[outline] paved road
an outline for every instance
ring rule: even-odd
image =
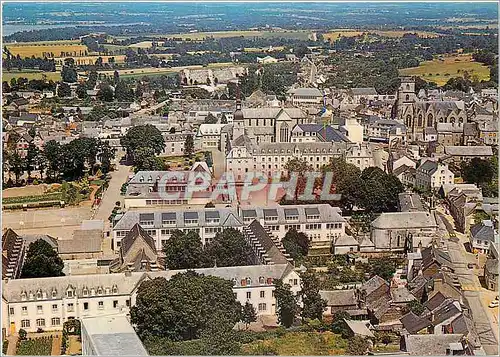
[[[462,286],[463,294],[470,306],[476,329],[485,352],[489,355],[498,355],[498,327],[493,320],[488,307],[483,304],[481,297],[482,288],[477,275],[475,275],[473,270],[467,267],[468,263],[473,255],[467,252],[461,239],[447,241],[448,252],[453,265],[454,270]],[[446,227],[450,235],[454,237],[456,233],[447,217],[440,213],[438,213]]]

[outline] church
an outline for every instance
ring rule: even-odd
[[[464,100],[428,100],[425,98],[420,98],[416,96],[415,87],[415,79],[412,77],[403,77],[397,93],[397,98],[393,113],[393,117],[404,122],[407,128],[408,138],[411,141],[424,141],[424,129],[429,128],[436,128],[438,123],[455,123],[462,124],[467,122],[467,113]]]

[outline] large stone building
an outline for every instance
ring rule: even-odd
[[[216,233],[221,232],[228,227],[241,230],[256,219],[264,228],[269,229],[272,234],[281,240],[291,227],[306,233],[314,246],[329,247],[339,237],[345,235],[345,220],[341,217],[339,209],[326,204],[311,204],[309,205],[297,205],[266,207],[257,207],[249,206],[234,208],[208,208],[197,210],[165,210],[153,212],[128,211],[116,219],[112,232],[114,249],[118,253],[122,240],[137,223],[154,239],[156,250],[161,251],[163,242],[168,240],[173,230],[194,231],[199,234],[203,244],[207,244],[215,237]]]
[[[395,116],[404,122],[408,131],[408,136],[410,140],[424,140],[424,128],[436,127],[438,123],[453,123],[462,124],[467,122],[467,114],[465,104],[463,100],[431,100],[417,97],[415,93],[415,79],[411,77],[403,77],[397,93],[397,98],[395,112]]]
[[[15,279],[3,283],[2,300],[3,315],[2,320],[3,325],[8,327],[6,334],[10,335],[22,328],[31,334],[40,328],[46,331],[62,330],[63,323],[71,319],[80,319],[110,316],[126,316],[136,303],[137,289],[144,280],[162,277],[169,279],[176,274],[185,272],[187,270],[168,270],[153,272],[131,272],[108,274],[81,275],[31,279]],[[233,290],[237,300],[244,305],[247,301],[253,305],[258,315],[276,315],[276,302],[274,296],[274,279],[281,279],[290,286],[295,295],[300,289],[300,276],[290,264],[274,264],[216,268],[194,269],[201,274],[215,276],[234,282]]]

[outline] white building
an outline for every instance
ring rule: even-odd
[[[220,144],[221,136],[221,131],[223,127],[228,124],[201,124],[197,132],[195,142],[196,147],[201,150],[218,149]]]
[[[454,183],[454,173],[449,169],[447,164],[440,163],[428,159],[423,163],[416,169],[416,176],[415,187],[426,190],[435,190],[439,189],[442,185]]]
[[[22,328],[31,333],[36,332],[38,328],[48,331],[62,330],[63,323],[71,319],[82,319],[115,316],[127,316],[131,306],[135,306],[137,291],[142,281],[159,277],[169,279],[176,274],[187,270],[166,270],[168,271],[87,275],[11,280],[3,283],[3,308],[7,312],[3,317],[4,326],[8,326],[7,335],[13,334]],[[300,289],[300,277],[290,264],[277,264],[275,265],[261,265],[215,268],[195,269],[199,274],[217,276],[234,282],[233,290],[238,301],[243,304],[250,302],[255,308],[258,315],[276,315],[276,304],[274,296],[274,279],[281,279],[290,286],[295,295]],[[91,349],[87,344],[86,351]]]
[[[276,63],[279,61],[275,58],[270,56],[266,56],[262,58],[261,57],[257,57],[256,62],[262,64],[269,64]]]
[[[294,89],[290,89],[287,93],[288,94],[287,99],[289,101],[294,105],[319,105],[323,103],[324,95],[319,89],[315,88],[298,88]]]
[[[161,155],[168,156],[179,156],[184,155],[184,147],[186,140],[188,136],[194,136],[190,133],[175,133],[163,132],[162,135],[165,141],[165,145]]]
[[[482,222],[474,225],[470,229],[470,242],[472,249],[474,253],[488,254],[491,245],[498,243],[498,232],[495,228],[493,222],[490,220],[483,220]]]
[[[345,119],[344,123],[341,127],[340,125],[340,130],[344,133],[351,142],[356,143],[362,143],[364,138],[364,128],[354,117],[350,117]]]
[[[298,231],[306,233],[314,246],[330,247],[336,238],[345,235],[345,221],[341,216],[340,210],[327,204],[312,204],[308,205],[292,205],[269,207],[255,207],[251,206],[238,208],[206,208],[198,210],[181,210],[175,211],[167,210],[152,212],[128,211],[116,219],[112,230],[113,246],[117,253],[119,249],[121,241],[137,222],[155,240],[156,250],[161,251],[163,243],[167,241],[174,230],[193,231],[199,234],[203,244],[207,244],[215,237],[216,233],[221,232],[228,227],[240,230],[249,225],[253,220],[257,220],[265,228],[269,228],[273,235],[281,240],[290,229],[294,228]]]
[[[494,121],[490,121],[484,122],[478,124],[479,133],[481,142],[486,145],[490,145],[494,146],[498,145],[498,122],[499,121],[495,120]]]

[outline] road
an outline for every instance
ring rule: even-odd
[[[487,355],[498,355],[498,322],[494,320],[493,311],[489,311],[489,309],[485,303],[488,300],[482,299],[485,289],[483,289],[478,278],[473,269],[468,269],[468,264],[475,261],[474,255],[466,251],[464,245],[467,238],[456,232],[448,216],[438,212],[441,219],[446,226],[450,237],[455,237],[459,239],[449,239],[446,241],[449,255],[452,262],[455,273],[458,277],[462,287],[464,297],[466,298],[471,310],[476,329],[482,345]]]

